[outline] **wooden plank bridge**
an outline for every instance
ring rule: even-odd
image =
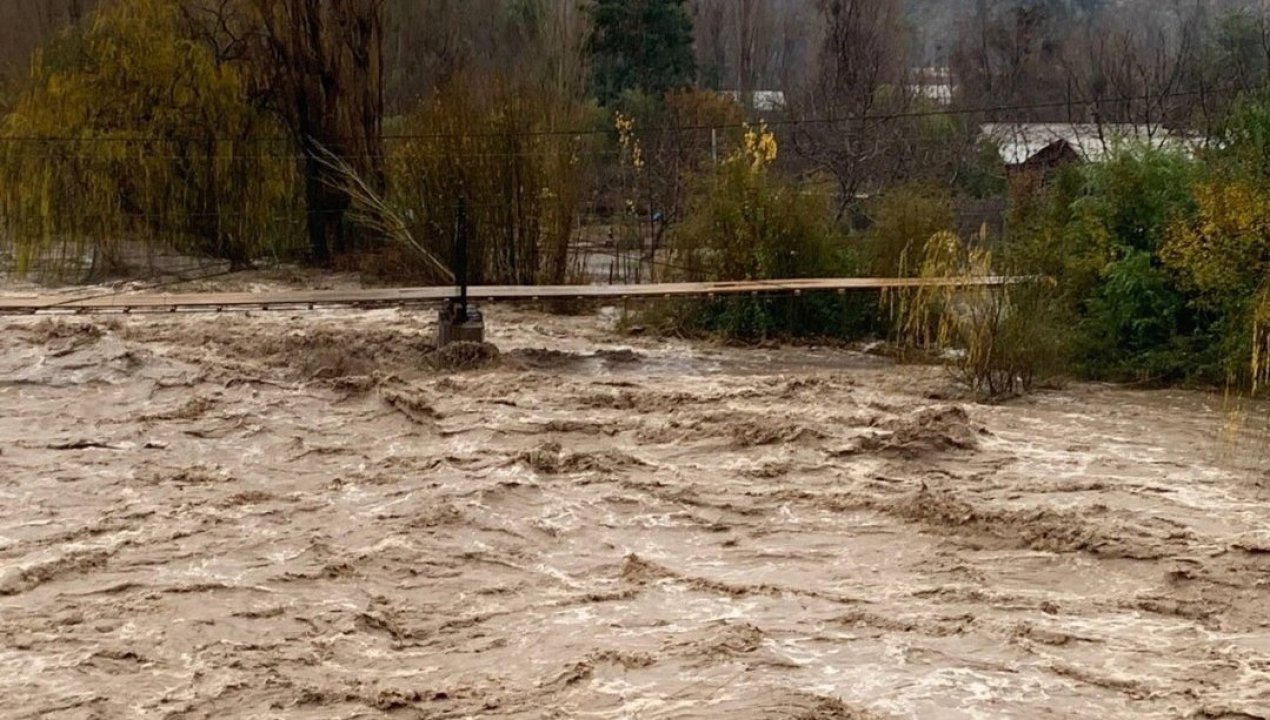
[[[345,307],[362,308],[428,305],[459,297],[459,287],[435,287],[341,290],[292,290],[272,292],[204,293],[176,294],[145,292],[81,294],[57,296],[0,296],[0,315],[220,312],[239,310],[296,310]],[[827,278],[725,282],[606,285],[479,286],[467,288],[467,299],[476,302],[540,301],[552,299],[611,300],[650,298],[707,298],[731,295],[796,295],[815,293],[931,287],[1000,287],[1027,281],[1027,277],[991,277],[957,278]]]

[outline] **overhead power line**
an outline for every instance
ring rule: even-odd
[[[1141,95],[1079,99],[1070,98],[1044,102],[982,106],[959,108],[952,107],[840,116],[768,118],[760,121],[770,128],[885,122],[896,120],[995,114],[1035,110],[1088,107],[1120,103],[1157,102],[1176,99],[1231,96],[1240,94],[1243,90],[1236,88],[1149,93]],[[281,136],[249,138],[210,138],[204,135],[177,136],[104,136],[88,137],[29,135],[0,135],[0,143],[75,143],[172,144],[214,141],[218,142],[250,144],[295,142],[292,138]],[[380,138],[385,141],[487,139],[500,138],[583,137],[611,135],[614,131],[607,127],[588,127],[533,130],[477,131],[418,133],[384,133]],[[731,123],[701,123],[647,127],[644,132],[664,133],[736,130],[752,127],[754,123],[735,122]]]

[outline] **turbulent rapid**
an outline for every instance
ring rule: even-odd
[[[439,362],[429,313],[404,311],[4,320],[0,372],[0,716],[18,718],[943,718],[1270,718],[1270,442],[1254,411],[1232,432],[1231,409],[1216,395],[1076,385],[996,407],[962,400],[943,373],[840,349],[725,346],[617,335],[611,312],[565,317],[496,307],[486,313],[498,353],[475,353],[469,363]]]

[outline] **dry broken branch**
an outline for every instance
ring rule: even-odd
[[[348,162],[326,148],[314,139],[310,138],[310,144],[315,150],[315,159],[331,172],[322,178],[333,189],[346,193],[352,201],[352,207],[349,214],[355,222],[391,240],[407,246],[417,252],[441,281],[452,283],[456,280],[454,273],[436,256],[414,238],[402,216],[395,210],[372,188],[368,185]]]

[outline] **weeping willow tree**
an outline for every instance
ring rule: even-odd
[[[77,268],[87,256],[95,270],[107,270],[121,262],[124,249],[136,246],[223,258],[239,267],[291,233],[297,182],[296,164],[281,128],[253,99],[252,71],[241,55],[209,41],[179,4],[166,0],[119,0],[66,33],[36,55],[29,81],[0,127],[0,219],[23,270],[43,260],[62,272]]]
[[[1036,382],[1051,379],[1065,370],[1066,343],[1062,317],[1057,313],[1052,284],[1044,279],[1000,287],[976,284],[975,280],[998,275],[992,253],[986,249],[986,232],[969,244],[951,232],[937,232],[924,243],[907,249],[901,259],[901,274],[934,280],[959,279],[967,281],[965,286],[933,285],[887,291],[887,302],[892,310],[896,338],[901,347],[947,356],[955,378],[983,399],[998,399],[1031,391]]]

